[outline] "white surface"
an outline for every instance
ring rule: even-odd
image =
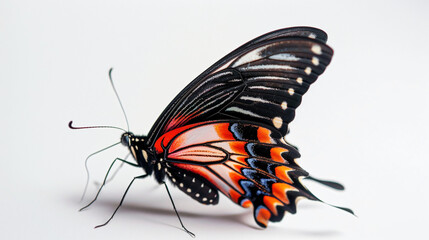
[[[346,192],[336,192],[314,184],[308,184],[315,194],[330,203],[349,207],[356,211],[358,218],[322,204],[302,200],[296,215],[287,214],[281,223],[271,224],[265,231],[257,228],[249,211],[236,206],[224,197],[216,207],[201,206],[176,189],[171,190],[185,225],[201,239],[271,239],[423,239],[427,237],[428,195],[428,103],[429,9],[426,1],[254,1],[7,1],[0,1],[0,32],[1,146],[2,166],[0,170],[0,239],[150,239],[158,238],[191,239],[181,229],[163,187],[157,187],[153,178],[135,183],[117,215],[107,227],[94,230],[93,226],[103,223],[111,214],[131,178],[142,171],[138,169],[123,168],[90,209],[80,213],[76,210],[85,204],[78,201],[85,182],[84,158],[89,154],[118,140],[121,132],[114,130],[68,130],[67,123],[73,119],[77,125],[106,124],[125,127],[123,117],[107,78],[108,68],[114,67],[113,77],[129,118],[132,131],[138,134],[145,134],[166,105],[183,87],[215,61],[245,42],[266,32],[285,27],[303,25],[318,27],[326,31],[335,53],[332,63],[307,94],[291,127],[290,142],[299,146],[302,154],[301,165],[315,176],[337,180],[346,185]],[[93,158],[89,165],[93,179],[100,181],[112,159],[126,154],[126,148],[116,147]],[[85,203],[95,194],[96,186],[91,183]]]

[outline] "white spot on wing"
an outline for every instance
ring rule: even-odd
[[[313,70],[309,67],[305,67],[307,68],[303,71],[308,75],[310,75],[312,71]]]
[[[272,120],[274,127],[277,127],[275,128],[280,129],[283,124],[283,120],[279,117],[274,117]]]
[[[269,57],[271,59],[285,61],[297,61],[301,59],[299,58],[294,55],[287,53],[281,53],[279,54],[273,55]]]
[[[281,105],[281,108],[284,110],[288,109],[287,108],[287,102],[285,101],[283,101]]]
[[[322,50],[321,46],[316,44],[317,45],[313,45],[311,49],[312,52],[318,55],[321,55],[322,54]]]
[[[294,93],[294,89],[293,88],[289,88],[288,91],[288,93],[292,96]]]
[[[312,63],[316,66],[320,65],[319,64],[319,59],[318,58],[314,56],[312,59]]]
[[[296,80],[301,86],[303,82],[303,79],[300,77],[299,76]]]
[[[187,192],[190,193],[191,191],[190,187],[189,189],[188,187]]]
[[[312,39],[315,39],[317,37],[316,34],[312,33],[309,34],[311,35],[307,36]]]

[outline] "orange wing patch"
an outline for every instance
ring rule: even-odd
[[[244,208],[248,208],[253,207],[253,205],[251,201],[247,199],[246,199],[242,201],[240,205]]]
[[[260,207],[259,211],[257,212],[256,219],[258,223],[261,227],[267,227],[268,221],[270,219],[271,215],[270,211],[264,207]]]
[[[293,184],[293,180],[291,178],[288,174],[288,172],[293,170],[295,170],[291,168],[286,166],[279,166],[275,168],[275,175],[282,180],[288,183]]]
[[[287,152],[290,150],[280,147],[274,147],[273,149],[272,147],[270,151],[271,159],[277,162],[284,163],[287,161],[281,156],[282,153]]]
[[[214,126],[217,133],[220,138],[227,140],[232,140],[234,139],[233,135],[229,130],[229,123],[219,123]]]
[[[290,203],[289,199],[287,196],[287,192],[297,190],[296,188],[288,184],[284,183],[274,183],[272,186],[272,191],[273,195],[282,201],[283,203],[288,204]]]
[[[257,131],[257,136],[258,140],[262,143],[275,143],[271,137],[270,138],[271,131],[265,128],[261,127],[259,127]]]
[[[280,206],[284,206],[284,204],[282,202],[275,198],[270,196],[264,196],[263,199],[264,204],[267,206],[274,215],[278,215],[277,208],[275,207]]]

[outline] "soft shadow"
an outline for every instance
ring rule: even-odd
[[[231,227],[238,226],[236,225],[246,226],[255,230],[264,230],[256,225],[253,221],[253,217],[251,211],[245,211],[238,213],[227,213],[223,214],[218,212],[215,214],[211,212],[192,212],[182,208],[179,212],[181,217],[191,218],[196,219],[200,222],[206,223],[211,222],[212,225],[227,225]],[[144,205],[139,203],[127,202],[121,206],[119,211],[122,214],[140,212],[146,215],[150,214],[177,218],[177,217],[170,203],[165,207],[160,207],[152,205]],[[319,238],[333,237],[342,235],[340,231],[330,230],[293,229],[273,225],[269,225],[272,230],[282,232],[286,235],[290,235]],[[86,211],[95,206],[113,210],[107,214],[112,214],[118,203],[117,199],[110,199],[100,198],[94,204],[84,211]],[[72,197],[68,197],[66,201],[73,207],[76,207],[76,212],[85,202],[81,202],[74,196]],[[171,224],[151,218],[150,222],[170,227],[184,231],[178,224]],[[301,208],[308,209],[317,208],[317,206],[312,205],[302,204]]]
[[[318,230],[300,229],[287,229],[286,231],[288,235],[304,236],[309,237],[314,237],[314,239],[320,238],[335,237],[341,236],[343,234],[339,231],[333,230]]]
[[[198,219],[209,219],[222,221],[226,221],[236,223],[241,223],[250,227],[255,227],[249,224],[245,220],[250,214],[247,212],[228,214],[214,214],[206,212],[196,213],[198,212],[192,212],[182,209],[178,211],[181,217],[191,218]],[[125,212],[141,212],[147,214],[152,214],[157,215],[168,216],[176,218],[177,217],[171,205],[167,206],[171,208],[166,208],[149,205],[143,205],[135,203],[127,203],[122,205],[120,211]],[[103,206],[114,209],[118,204],[116,201],[104,200],[97,200],[97,206]]]
[[[251,213],[247,211],[244,212],[228,214],[229,213],[221,214],[217,213],[215,214],[208,212],[196,212],[188,211],[184,209],[180,209],[179,212],[180,216],[182,217],[198,219],[206,219],[214,221],[230,222],[232,224],[238,224],[245,225],[252,228],[257,229],[262,229],[258,227],[249,223],[248,218],[251,217]],[[145,214],[150,214],[163,216],[167,216],[177,218],[173,208],[170,203],[164,207],[160,207],[153,205],[146,205],[138,203],[128,202],[124,202],[124,204],[120,207],[119,212],[123,213],[137,212],[141,212]],[[84,211],[88,211],[94,207],[100,207],[108,209],[112,209],[111,215],[118,204],[118,199],[112,199],[100,198]],[[67,197],[66,200],[69,204],[76,208],[76,212],[77,211],[88,203],[88,199],[81,202],[80,200],[74,196],[72,197]],[[166,224],[165,222],[156,221],[153,217],[150,221],[180,229],[182,230],[182,228],[175,225]]]

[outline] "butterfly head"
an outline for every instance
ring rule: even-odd
[[[123,133],[121,137],[121,141],[122,145],[129,147],[131,146],[131,140],[134,136],[135,135],[131,132],[126,132],[124,133]]]

